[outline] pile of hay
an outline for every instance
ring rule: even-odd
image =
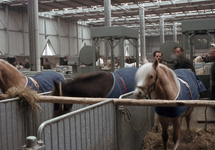
[[[21,87],[13,87],[7,90],[5,94],[1,94],[1,99],[7,99],[12,98],[19,97],[19,109],[28,109],[33,110],[31,109],[36,109],[36,107],[40,107],[37,103],[38,98],[37,93],[37,92],[30,89],[30,88],[19,86]]]
[[[215,128],[213,127],[207,129],[208,131],[207,133],[203,128],[201,129],[181,130],[180,135],[180,144],[178,149],[176,150],[213,150],[215,146]],[[153,128],[152,132],[148,133],[143,140],[143,146],[142,150],[163,150],[163,146],[162,135],[161,137],[162,132],[160,128],[157,134]],[[174,147],[173,136],[173,129],[169,127],[168,132],[169,137],[168,142],[168,149],[173,149]]]

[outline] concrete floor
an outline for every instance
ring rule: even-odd
[[[196,121],[205,121],[205,107],[195,107],[193,113],[192,111],[192,116],[190,124],[191,129],[194,128],[205,128],[205,123],[199,123]],[[208,107],[207,110],[206,115],[207,113],[207,120],[210,121],[215,121],[215,108]],[[182,128],[186,129],[186,123],[185,116],[182,120]],[[207,127],[215,127],[215,123],[207,123]]]

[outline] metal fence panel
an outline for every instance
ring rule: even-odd
[[[142,141],[146,134],[152,129],[153,125],[151,120],[154,120],[154,114],[153,107],[148,107],[148,120],[147,117],[147,106],[123,106],[127,108],[128,108],[131,114],[132,123],[135,128],[139,128],[142,127],[146,120],[147,118],[147,123],[143,129],[139,131],[135,130],[130,124],[124,120],[124,116],[119,108],[121,106],[117,106],[116,115],[116,122],[117,128],[116,126],[117,138],[117,150],[141,150],[142,148]],[[133,95],[132,91],[130,94],[130,95],[122,97],[125,98],[134,98]]]
[[[39,110],[33,111],[23,109],[21,110],[18,108],[19,106],[18,98],[12,98],[14,99],[2,100],[0,102],[0,150],[4,150],[4,149],[8,150],[12,150],[16,149],[20,146],[25,144],[26,137],[30,135],[38,136],[37,135],[37,130],[40,124],[46,120],[52,118],[53,106],[53,104],[47,103],[46,104],[42,103],[38,103],[41,107],[43,109],[43,113],[39,112]]]
[[[58,149],[62,150],[66,149],[85,150],[87,149],[92,150],[99,149],[97,150],[105,149],[109,149],[113,150],[116,146],[115,137],[115,114],[114,109],[115,107],[112,100],[109,100],[104,102],[99,103],[83,108],[73,112],[54,118],[43,123],[38,130],[38,140],[43,140],[45,144],[46,150],[50,149]],[[109,130],[109,138],[107,138],[107,125],[114,127],[109,127],[108,132]],[[107,111],[113,111],[108,113]],[[52,128],[52,130],[49,129]]]

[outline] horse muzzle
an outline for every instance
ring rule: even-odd
[[[137,99],[143,99],[146,95],[146,93],[142,90],[138,88],[137,87],[134,91],[134,97]]]

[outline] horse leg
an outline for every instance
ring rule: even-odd
[[[186,116],[187,129],[190,129],[190,126],[191,114],[193,110],[193,109],[194,108],[190,107],[187,113],[189,115],[186,115]]]
[[[175,146],[174,145],[174,150],[176,150],[178,148],[180,141],[180,135],[181,121],[181,119],[183,118],[179,117],[173,122],[173,139]]]
[[[165,118],[164,120],[165,117],[163,117],[159,116],[159,120],[161,124],[162,128],[162,137],[164,146],[163,149],[166,150],[167,150],[167,146],[168,136],[168,131],[167,133],[168,127],[168,122]]]
[[[157,114],[155,112],[154,124],[156,132],[157,133],[158,132],[159,122],[159,118]]]

